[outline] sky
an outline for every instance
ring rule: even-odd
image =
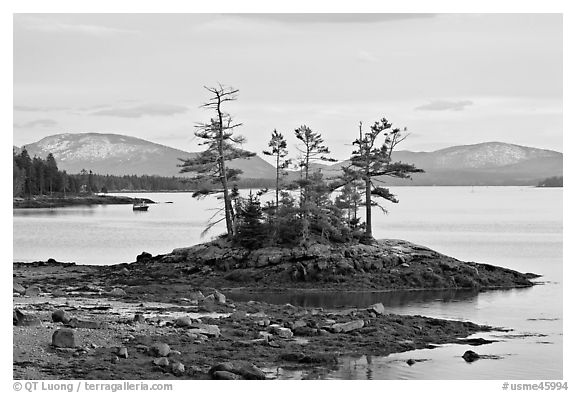
[[[239,89],[238,101],[227,103],[224,109],[243,125],[236,132],[246,137],[245,149],[258,152],[264,150],[274,128],[286,135],[292,151],[296,142],[293,131],[303,124],[322,134],[335,159],[347,159],[352,149],[351,142],[357,135],[360,120],[366,127],[383,117],[411,134],[398,149],[430,151],[456,145],[498,141],[563,151],[562,118],[562,14],[15,14],[14,19],[14,96],[13,145],[21,146],[58,133],[102,132],[129,135],[188,151],[202,150],[194,136],[195,124],[208,121],[213,113],[199,107],[212,96],[203,87],[221,84]]]

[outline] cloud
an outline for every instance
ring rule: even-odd
[[[100,116],[108,116],[128,118],[139,118],[145,116],[170,116],[187,112],[188,108],[184,106],[167,104],[143,104],[143,105],[121,108],[114,108],[97,111],[90,114]]]
[[[24,128],[43,127],[53,127],[59,124],[55,120],[49,119],[37,119],[39,120],[35,120],[23,123],[16,123],[14,124],[14,128]]]
[[[436,111],[461,111],[465,109],[465,107],[473,105],[473,102],[469,100],[451,101],[438,100],[436,101],[432,101],[427,104],[420,106],[415,108],[415,110]]]
[[[85,24],[73,24],[60,22],[54,19],[31,16],[28,16],[19,18],[22,27],[29,30],[51,33],[70,33],[87,35],[95,37],[108,37],[123,34],[137,34],[138,31],[113,27],[108,26]]]
[[[33,112],[40,112],[59,111],[68,109],[70,108],[62,107],[54,107],[32,106],[20,105],[16,105],[12,108],[16,111]]]
[[[357,54],[356,55],[356,59],[361,62],[372,63],[378,62],[379,58],[371,52],[363,50],[359,50]]]
[[[412,13],[258,13],[254,14],[226,14],[232,16],[257,19],[263,19],[291,23],[375,23],[395,21],[401,20],[434,17],[436,14]]]

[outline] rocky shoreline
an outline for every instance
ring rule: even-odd
[[[423,247],[399,240],[384,240],[373,246],[355,245],[345,247],[319,246],[309,249],[239,251],[219,241],[178,250],[166,255],[141,254],[134,263],[109,266],[79,265],[54,261],[14,264],[14,379],[271,379],[282,377],[281,370],[301,372],[301,378],[322,378],[339,367],[341,357],[370,355],[381,356],[449,343],[476,345],[489,344],[489,340],[467,338],[472,334],[496,329],[467,322],[390,314],[380,302],[365,308],[328,309],[251,301],[232,301],[223,294],[229,289],[262,290],[312,289],[367,290],[389,290],[425,288],[463,288],[519,287],[532,285],[530,279],[536,276],[488,265],[462,262]],[[423,282],[425,272],[438,275],[439,279]],[[479,359],[469,352],[461,361],[474,361]],[[409,359],[408,366],[414,366],[423,359]],[[458,286],[465,278],[471,279],[470,286]],[[235,276],[239,270],[242,280]],[[373,283],[365,280],[372,276]]]
[[[72,206],[107,205],[110,204],[132,204],[137,200],[134,198],[124,196],[102,195],[83,195],[81,196],[53,196],[35,196],[29,199],[25,198],[13,198],[13,208],[50,208]],[[137,198],[147,203],[152,204],[156,202],[146,198]]]

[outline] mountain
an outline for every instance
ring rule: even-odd
[[[192,153],[133,137],[114,134],[86,133],[72,134],[68,133],[49,136],[26,146],[31,158],[35,155],[45,158],[49,153],[53,154],[60,168],[70,173],[79,173],[82,169],[91,170],[96,174],[131,175],[187,176],[180,173],[177,166],[180,162],[180,158],[184,159],[192,157],[197,153]],[[230,164],[231,168],[243,169],[243,178],[271,178],[275,176],[275,168],[258,156],[247,159],[233,160]]]
[[[545,178],[563,175],[563,154],[558,152],[498,142],[489,142],[477,144],[451,147],[431,152],[396,151],[393,155],[393,160],[412,163],[427,172],[422,174],[415,174],[412,181],[408,180],[385,178],[386,185],[394,186],[399,185],[536,185]],[[54,155],[60,168],[72,173],[79,173],[82,169],[91,170],[95,173],[120,175],[129,174],[143,175],[179,176],[177,165],[180,158],[188,158],[196,154],[154,143],[138,138],[114,134],[84,133],[86,134],[62,134],[50,136],[26,146],[30,156],[46,157],[50,152]],[[256,156],[249,159],[235,160],[230,163],[230,167],[243,170],[243,178],[271,179],[275,177],[275,168],[262,158]],[[345,162],[332,165],[314,165],[328,178],[337,176]],[[296,178],[298,173],[293,173],[288,178]]]
[[[416,167],[424,169],[426,173],[413,175],[412,180],[387,178],[380,179],[390,186],[411,185],[421,186],[427,185],[536,185],[545,178],[555,176],[563,176],[563,154],[555,151],[534,148],[498,142],[487,142],[476,144],[451,147],[431,152],[422,152],[400,151],[393,153],[392,160],[407,163],[413,163]],[[343,165],[348,165],[349,161],[329,166],[319,166],[326,177],[336,176]]]

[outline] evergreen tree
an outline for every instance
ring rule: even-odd
[[[274,157],[275,161],[276,174],[275,201],[275,208],[277,211],[279,204],[280,182],[281,177],[286,174],[285,170],[290,164],[291,160],[285,158],[288,154],[287,144],[284,136],[275,129],[274,130],[268,145],[271,149],[263,152],[263,154]]]
[[[373,124],[369,132],[363,133],[361,121],[359,127],[359,137],[352,144],[358,147],[351,155],[351,167],[343,168],[348,179],[361,179],[365,185],[365,214],[366,218],[365,233],[367,240],[372,239],[372,206],[380,206],[373,200],[373,196],[381,197],[394,203],[398,202],[397,198],[386,188],[374,186],[374,181],[376,177],[388,176],[398,178],[410,178],[411,173],[419,173],[424,171],[411,164],[399,162],[392,162],[392,154],[396,146],[407,137],[399,128],[392,129],[392,125],[387,119],[383,118]],[[380,147],[375,144],[380,136],[385,139]]]
[[[200,181],[210,180],[214,183],[219,184],[223,189],[215,192],[223,193],[224,205],[224,219],[226,223],[227,234],[230,239],[235,233],[234,215],[232,201],[230,195],[229,182],[236,179],[241,172],[240,170],[227,168],[227,163],[234,159],[251,157],[256,154],[239,149],[235,146],[244,142],[244,137],[235,136],[233,132],[242,123],[233,123],[231,116],[223,111],[222,107],[224,103],[236,100],[238,90],[220,85],[216,87],[204,87],[214,96],[201,107],[215,110],[216,116],[208,123],[198,125],[195,135],[204,141],[200,144],[206,146],[206,150],[189,159],[182,159],[181,172],[192,172],[196,174],[195,180]],[[215,191],[206,190],[207,194]],[[202,193],[196,195],[202,196]]]
[[[262,246],[267,237],[267,229],[263,222],[263,214],[259,199],[250,192],[248,198],[240,203],[240,207],[237,213],[238,215],[238,220],[237,231],[234,237],[234,241],[241,246],[251,250]]]
[[[309,217],[311,208],[310,201],[310,192],[311,184],[310,180],[311,164],[318,161],[332,162],[337,161],[325,155],[330,153],[328,147],[324,145],[324,141],[320,133],[315,132],[304,125],[295,130],[295,136],[301,143],[297,148],[301,155],[299,162],[302,176],[299,185],[301,189],[301,198],[300,207],[302,211],[302,241],[304,245],[308,242],[310,235],[310,226]]]

